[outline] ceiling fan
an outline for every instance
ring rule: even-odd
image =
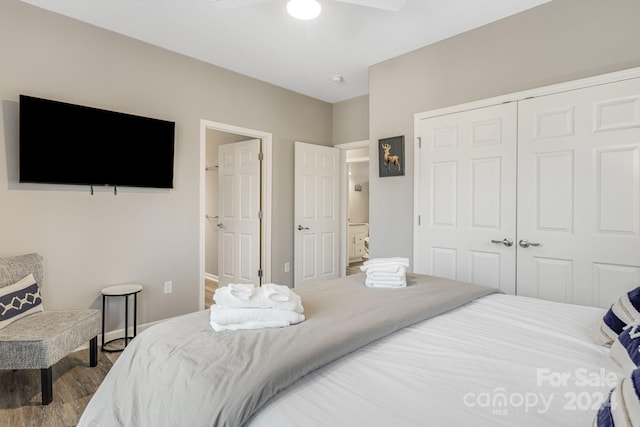
[[[320,4],[315,0],[288,0],[287,9],[291,15],[300,19],[314,19],[320,12]],[[380,9],[391,11],[399,11],[404,5],[407,0],[330,0],[339,2]],[[210,0],[212,3],[221,8],[229,9],[257,3],[269,0]],[[302,3],[309,3],[309,6],[316,12],[314,16],[310,17],[297,17],[291,10]]]

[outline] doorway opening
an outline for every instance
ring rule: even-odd
[[[205,309],[211,306],[214,292],[221,280],[220,274],[230,267],[239,271],[248,265],[256,283],[270,281],[271,271],[271,257],[268,249],[271,245],[272,143],[272,137],[270,133],[205,120],[201,120],[200,151],[200,278],[201,286],[199,308]],[[222,237],[229,237],[231,219],[226,213],[232,211],[226,203],[227,195],[219,202],[221,189],[223,193],[238,194],[235,188],[224,190],[229,180],[219,176],[220,167],[219,148],[240,145],[251,138],[258,141],[261,162],[256,162],[255,172],[260,177],[256,179],[259,195],[251,204],[251,214],[260,219],[255,238],[258,242],[249,246],[238,244],[235,251],[229,251],[228,245],[223,252],[220,247]],[[247,242],[248,238],[244,234],[240,241]],[[247,274],[246,268],[240,273]],[[221,266],[220,259],[225,259]]]
[[[335,146],[341,149],[342,175],[341,189],[342,201],[342,225],[341,229],[342,251],[343,275],[349,275],[361,272],[360,267],[369,257],[369,246],[370,242],[369,231],[369,171],[370,167],[369,146],[369,140],[350,143]]]

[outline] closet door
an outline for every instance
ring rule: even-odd
[[[640,285],[640,79],[635,79],[519,101],[518,119],[518,196],[517,271],[517,294],[579,304],[608,307],[614,299],[632,287]]]
[[[508,293],[515,292],[516,170],[516,103],[511,103],[421,120],[416,129],[421,141],[420,153],[416,157],[417,183],[416,208],[421,220],[414,237],[414,271],[421,273],[491,286]]]

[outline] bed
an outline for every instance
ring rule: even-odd
[[[626,373],[609,355],[609,348],[597,343],[597,332],[605,310],[496,293],[493,289],[427,276],[409,274],[407,289],[370,289],[363,286],[364,275],[356,275],[299,289],[308,319],[298,325],[270,330],[213,332],[206,310],[171,319],[144,331],[123,352],[88,405],[77,426],[272,426],[420,426],[424,425],[527,426],[589,426],[610,390]]]

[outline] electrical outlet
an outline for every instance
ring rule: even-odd
[[[164,294],[167,294],[172,293],[173,290],[172,285],[172,281],[165,281],[164,284]]]
[[[288,262],[284,263],[284,272],[290,272],[290,264],[291,263]]]

